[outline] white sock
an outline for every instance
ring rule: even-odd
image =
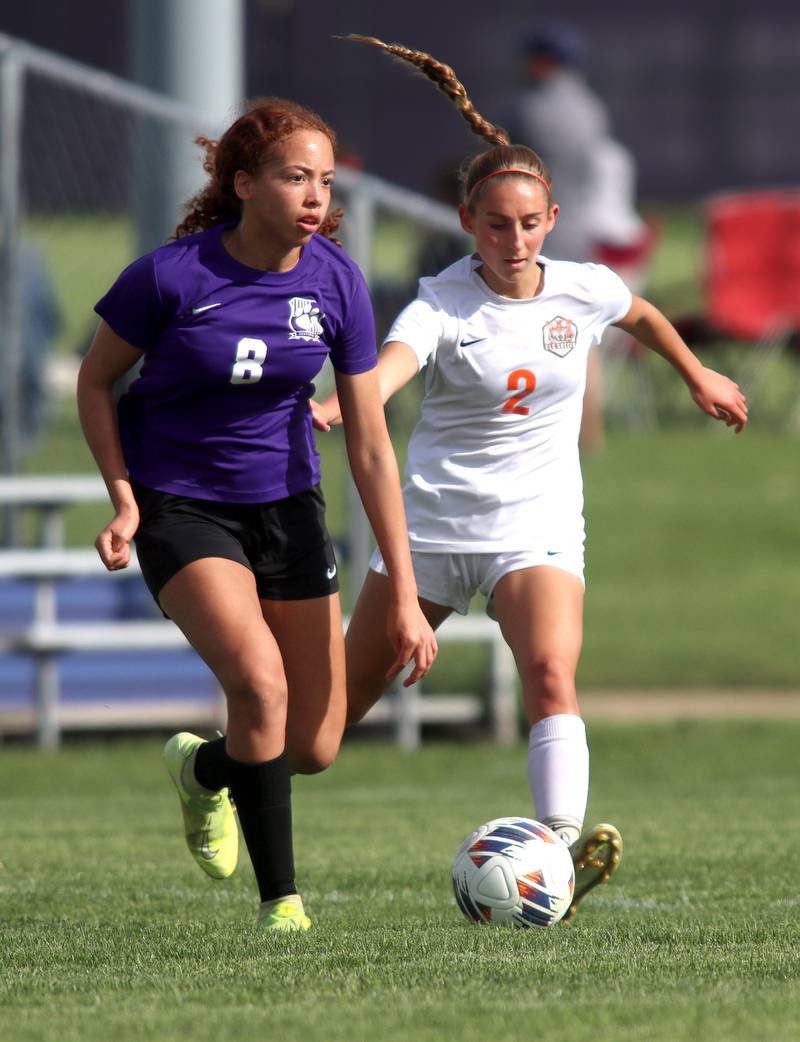
[[[589,753],[583,720],[577,715],[559,714],[542,719],[530,728],[528,763],[528,778],[538,819],[556,832],[570,845],[577,839],[582,828],[588,797],[589,769]]]

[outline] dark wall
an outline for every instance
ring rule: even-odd
[[[5,0],[0,6],[0,31],[74,59],[125,76],[130,72],[128,36],[130,0],[35,0]]]
[[[588,77],[609,106],[616,135],[633,150],[639,163],[641,195],[662,198],[690,196],[723,188],[797,183],[800,161],[800,8],[794,0],[672,0],[668,8],[619,0],[561,0],[558,16],[583,32],[590,44]],[[480,112],[502,125],[519,73],[519,42],[531,31],[541,7],[526,0],[405,0],[391,5],[367,0],[248,0],[246,7],[246,53],[248,92],[252,95],[274,93],[292,97],[319,110],[337,128],[343,148],[358,153],[368,169],[403,184],[429,192],[438,169],[479,147],[450,103],[429,82],[370,48],[332,39],[336,33],[363,32],[426,50],[454,66]],[[0,30],[125,76],[130,74],[129,26],[133,0],[76,0],[61,5],[48,0],[28,0],[25,4],[5,5],[0,14]]]
[[[583,33],[590,45],[588,71],[590,81],[609,106],[615,134],[634,151],[639,164],[641,193],[651,197],[687,196],[727,187],[797,182],[800,159],[800,7],[792,0],[725,0],[674,0],[668,5],[586,0],[561,0],[558,16]],[[337,128],[344,144],[362,155],[367,168],[419,189],[429,189],[437,163],[479,146],[447,99],[421,77],[365,46],[330,39],[335,33],[360,32],[428,51],[454,67],[479,111],[501,125],[520,74],[519,45],[536,24],[536,12],[549,9],[521,0],[482,1],[410,0],[389,5],[348,0],[327,4],[254,2],[249,7],[249,83],[257,92],[284,92],[321,110]]]

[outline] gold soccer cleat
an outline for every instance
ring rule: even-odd
[[[562,921],[567,922],[572,920],[579,904],[588,893],[597,886],[607,882],[620,863],[623,851],[622,839],[618,830],[611,824],[598,824],[577,840],[570,848],[575,871],[575,885],[572,902]]]

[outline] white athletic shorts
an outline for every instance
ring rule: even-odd
[[[450,607],[459,614],[467,615],[472,597],[479,591],[487,598],[487,614],[494,619],[491,597],[495,586],[507,573],[541,565],[560,568],[575,576],[585,585],[583,541],[576,545],[557,551],[538,550],[532,549],[491,553],[458,554],[449,552],[410,551],[412,559],[419,596],[434,603]],[[370,561],[370,568],[380,574],[387,575],[387,570],[380,551],[376,549]]]

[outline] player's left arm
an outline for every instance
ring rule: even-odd
[[[704,366],[683,340],[678,332],[660,310],[641,297],[633,296],[631,306],[627,314],[613,325],[626,331],[638,341],[663,357],[677,370],[688,386],[693,399],[699,408],[714,418],[723,421],[738,433],[744,428],[748,417],[746,398],[737,384],[726,376]]]
[[[397,655],[386,676],[392,678],[413,658],[416,665],[403,682],[407,687],[428,673],[437,653],[436,638],[419,605],[409,545],[409,540],[397,461],[387,429],[377,371],[373,369],[355,376],[336,372],[338,404],[343,422],[348,459],[355,484],[385,563],[391,587],[387,633]]]

